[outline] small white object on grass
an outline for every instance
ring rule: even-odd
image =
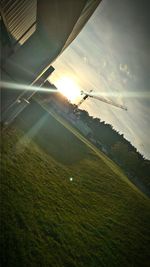
[[[71,177],[68,179],[71,181],[73,181],[73,178]]]

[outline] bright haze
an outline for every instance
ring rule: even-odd
[[[129,0],[124,1],[116,0],[103,0],[93,15],[79,35],[67,50],[54,62],[55,71],[52,76],[51,81],[59,85],[61,80],[65,86],[64,80],[70,82],[70,90],[76,87],[76,90],[81,89],[88,91],[91,89],[107,98],[112,100],[119,104],[127,105],[128,111],[125,111],[93,99],[89,99],[82,104],[80,108],[85,109],[94,117],[98,117],[106,122],[111,124],[117,131],[124,134],[124,137],[130,141],[144,157],[150,159],[150,32],[149,27],[150,23],[149,14],[150,6],[149,1]],[[78,103],[78,98],[75,92],[75,97],[70,98],[71,102]]]

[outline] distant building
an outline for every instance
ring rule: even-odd
[[[81,133],[86,136],[90,133],[92,133],[92,129],[91,131],[90,127],[87,126],[86,123],[85,124],[82,120],[78,119],[80,120],[77,120],[75,125],[78,130],[80,130]]]

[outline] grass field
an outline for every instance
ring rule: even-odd
[[[14,266],[77,267],[83,266],[90,267],[108,266],[150,267],[150,200],[140,193],[124,178],[120,169],[101,154],[101,157],[55,119],[40,108],[37,110],[36,103],[32,110],[25,111],[12,127],[2,132],[2,140],[1,149],[2,153],[1,164],[1,266]]]

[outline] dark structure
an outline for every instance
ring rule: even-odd
[[[44,0],[26,0],[22,1],[12,0],[7,1],[2,0],[0,5],[1,11],[1,49],[1,79],[6,82],[24,84],[28,85],[39,84],[40,77],[48,77],[49,68],[53,62],[75,38],[81,30],[96,8],[101,0],[82,0],[78,1],[72,0],[50,0],[52,1]],[[10,106],[10,104],[18,99],[20,93],[16,92],[11,93],[5,89],[2,92],[2,109],[4,110]],[[29,99],[31,95],[27,95],[27,100]]]

